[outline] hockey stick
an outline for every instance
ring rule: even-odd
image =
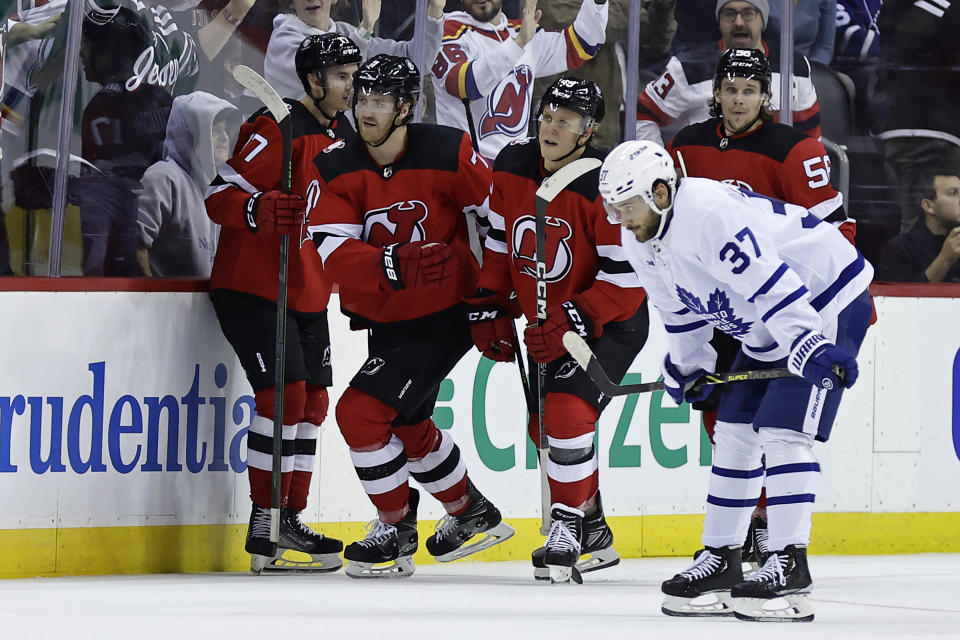
[[[275,380],[275,409],[272,446],[272,489],[270,541],[276,543],[279,537],[280,511],[282,502],[281,479],[283,412],[285,369],[286,313],[288,288],[289,244],[289,234],[283,234],[280,241],[276,331]],[[291,193],[292,171],[291,157],[292,149],[292,120],[287,106],[269,83],[254,70],[244,65],[238,65],[233,72],[234,79],[252,92],[260,99],[276,120],[282,136],[281,191],[286,194]]]
[[[520,343],[514,320],[511,317],[510,324],[513,335],[514,344],[516,347],[516,361],[523,389],[523,393],[528,412],[528,414],[533,415],[536,409],[532,396],[532,390],[524,363],[520,348]],[[474,151],[481,156],[477,137],[475,123],[469,104],[469,98],[463,98],[462,100]]]
[[[665,390],[665,386],[662,381],[647,383],[622,385],[614,383],[609,377],[586,342],[574,332],[568,330],[563,337],[564,346],[603,394],[611,397]],[[726,384],[736,382],[794,377],[793,373],[784,368],[773,368],[775,369],[706,374],[696,381],[693,388],[696,389],[704,385]]]
[[[542,325],[547,318],[547,296],[545,242],[546,211],[549,205],[563,189],[579,177],[600,166],[602,161],[595,158],[580,158],[564,166],[543,181],[535,193],[536,281],[537,325]],[[549,533],[551,522],[550,510],[552,503],[546,469],[549,449],[547,441],[545,421],[546,381],[546,363],[537,363],[539,436],[539,458],[541,474],[541,534],[545,535]]]

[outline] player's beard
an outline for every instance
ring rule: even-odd
[[[480,8],[475,4],[471,5],[469,12],[474,19],[480,22],[489,22],[500,13],[502,5],[502,0],[487,0],[486,4]]]

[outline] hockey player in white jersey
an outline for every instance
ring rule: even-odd
[[[663,583],[663,613],[682,616],[734,615],[747,620],[809,621],[814,618],[805,596],[812,586],[806,558],[819,465],[813,451],[813,441],[827,441],[844,388],[852,387],[859,374],[855,358],[871,317],[870,283],[874,269],[840,232],[806,209],[705,178],[678,178],[670,154],[649,140],[621,143],[606,159],[600,172],[600,190],[612,220],[622,223],[622,243],[629,260],[666,327],[669,352],[663,363],[664,384],[675,402],[694,401],[710,390],[693,384],[703,373],[714,371],[716,353],[709,343],[714,326],[742,342],[733,370],[788,368],[794,377],[736,383],[723,397],[719,409],[701,549],[690,567]],[[741,545],[765,478],[761,457],[765,455],[770,557],[760,569],[744,581],[741,566]],[[788,606],[771,609],[772,600],[784,597]]]
[[[606,0],[584,0],[574,23],[562,31],[547,31],[537,27],[537,0],[525,0],[522,20],[508,20],[501,11],[502,0],[463,0],[465,11],[452,12],[446,16],[441,49],[432,68],[436,99],[437,123],[470,132],[464,100],[469,107],[481,153],[492,161],[503,147],[512,141],[526,137],[529,125],[534,79],[553,75],[579,66],[595,56],[605,39],[608,10]]]

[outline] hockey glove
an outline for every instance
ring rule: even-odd
[[[300,234],[300,229],[305,220],[306,204],[305,200],[298,194],[287,194],[277,190],[254,193],[246,201],[244,208],[244,221],[252,233],[258,233],[261,228],[277,234]]]
[[[467,319],[475,346],[486,357],[494,361],[505,362],[513,361],[516,353],[516,346],[514,342],[514,330],[511,325],[513,321],[507,309],[509,304],[504,296],[482,288],[477,293],[477,297],[464,300],[468,306]]]
[[[809,332],[795,341],[788,359],[788,369],[793,373],[801,376],[812,385],[828,390],[837,389],[841,386],[851,388],[858,378],[858,366],[854,356],[845,349],[832,343],[819,332]]]
[[[685,400],[692,403],[704,400],[709,396],[713,385],[704,385],[694,388],[695,382],[707,372],[699,368],[686,375],[672,362],[669,353],[664,360],[662,367],[662,373],[665,390],[679,407]]]
[[[456,276],[452,250],[447,244],[419,242],[395,244],[384,247],[382,254],[382,269],[387,282],[393,290],[428,288],[438,288]]]
[[[547,318],[542,325],[528,326],[525,331],[525,341],[530,355],[537,363],[548,363],[567,355],[562,339],[563,335],[566,331],[573,331],[585,339],[599,336],[599,332],[595,332],[595,326],[593,320],[571,299],[559,305],[547,309]]]

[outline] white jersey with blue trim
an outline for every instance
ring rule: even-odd
[[[684,178],[678,187],[671,216],[660,236],[640,244],[629,229],[622,229],[622,245],[666,328],[671,359],[681,370],[714,369],[716,354],[709,343],[714,327],[740,340],[747,355],[768,363],[786,357],[797,338],[816,330],[835,340],[837,315],[870,285],[874,267],[832,225],[825,223],[807,209],[705,178]]]

